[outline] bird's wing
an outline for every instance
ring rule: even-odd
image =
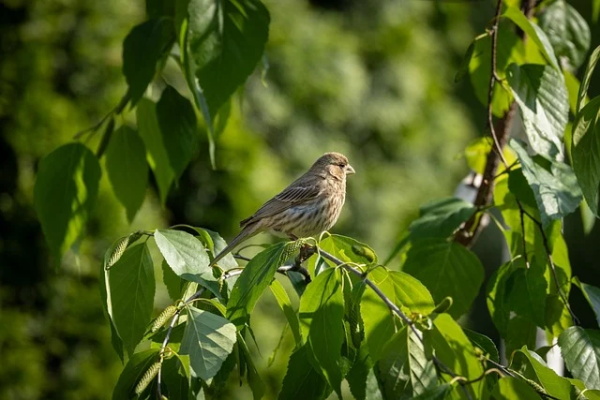
[[[321,191],[321,187],[317,185],[311,184],[310,185],[303,182],[295,182],[273,198],[268,201],[252,216],[240,222],[240,226],[244,226],[248,224],[263,218],[270,217],[286,210],[298,204],[308,201],[317,197]]]

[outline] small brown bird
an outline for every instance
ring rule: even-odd
[[[314,163],[308,171],[296,180],[280,193],[268,201],[252,216],[240,222],[241,232],[213,259],[212,266],[226,255],[241,242],[261,232],[268,231],[278,234],[283,234],[294,240],[300,238],[318,235],[324,231],[328,230],[334,225],[338,218],[345,201],[346,187],[346,175],[356,173],[346,157],[339,153],[331,152],[323,155]]]

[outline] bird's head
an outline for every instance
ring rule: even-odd
[[[347,157],[340,153],[332,152],[325,154],[318,159],[313,165],[311,169],[315,170],[321,170],[325,171],[334,177],[339,179],[343,179],[347,175],[356,173],[354,169],[349,163]]]

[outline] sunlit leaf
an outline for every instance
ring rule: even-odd
[[[131,222],[142,204],[145,196],[148,179],[148,165],[146,161],[146,152],[144,144],[137,132],[126,126],[121,126],[112,136],[106,152],[106,167],[110,181],[116,196],[125,208],[127,213],[128,220]]]
[[[452,315],[458,317],[467,311],[475,298],[483,281],[483,267],[476,255],[459,244],[438,239],[416,241],[407,254],[407,258],[402,270],[418,279],[429,289],[435,301],[439,302],[448,296],[452,297],[453,305],[448,312]]]
[[[49,247],[53,255],[59,258],[77,241],[83,232],[87,221],[96,199],[101,172],[98,160],[88,148],[79,143],[72,143],[61,146],[46,156],[40,162],[34,189],[34,205]]]
[[[534,151],[548,158],[561,160],[563,152],[562,140],[568,119],[568,95],[564,78],[561,72],[551,67],[535,64],[527,64],[523,65],[511,64],[508,68],[507,78],[521,114],[529,142]]]
[[[154,268],[146,242],[132,246],[127,250],[116,264],[111,267],[109,275],[112,312],[115,326],[129,354],[132,354],[136,346],[142,338],[147,327],[151,320],[155,291]]]
[[[564,163],[557,161],[552,162],[549,170],[539,163],[540,160],[533,158],[528,154],[526,149],[517,141],[513,139],[510,142],[511,148],[515,150],[520,160],[524,175],[531,187],[541,215],[542,225],[546,228],[553,220],[562,218],[571,213],[578,207],[582,197],[581,190],[571,167]]]
[[[157,245],[161,253],[168,264],[175,274],[185,280],[198,283],[210,290],[218,297],[220,296],[219,291],[219,285],[210,266],[210,261],[206,250],[200,241],[190,234],[182,231],[167,229],[160,229],[155,231],[154,236]]]
[[[565,378],[558,375],[555,371],[548,367],[540,356],[524,347],[520,350],[514,353],[511,368],[518,370],[525,378],[532,380],[542,386],[548,394],[560,399],[568,399],[571,388],[570,382]]]
[[[515,5],[511,5],[506,8],[503,16],[511,20],[520,28],[524,31],[528,38],[529,38],[535,43],[546,59],[556,70],[559,70],[559,66],[552,45],[543,30],[531,20],[527,18],[519,8]]]
[[[217,315],[198,309],[192,306],[187,306],[187,313],[188,317],[184,334],[181,345],[180,353],[189,355],[192,375],[205,380],[209,379],[216,375],[225,360],[231,352],[236,341],[236,327],[226,319]]]
[[[562,355],[569,370],[575,378],[582,380],[588,389],[600,389],[600,331],[585,329],[577,326],[573,326],[563,332],[559,337],[558,342]]]
[[[484,34],[477,37],[473,43],[473,50],[469,64],[470,79],[477,97],[482,104],[487,105],[488,101],[489,85],[491,74],[491,38],[489,34]],[[525,50],[522,42],[511,27],[504,23],[501,23],[498,28],[498,35],[500,39],[497,43],[497,48],[496,71],[499,77],[504,78],[507,66],[511,63],[516,63],[520,64],[524,62],[524,58]],[[504,90],[503,86],[496,84],[494,90],[492,101],[492,110],[495,116],[501,117],[509,108],[512,101],[512,97],[510,92]]]

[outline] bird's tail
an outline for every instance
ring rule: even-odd
[[[239,234],[233,238],[223,250],[218,254],[214,258],[210,265],[212,266],[214,265],[233,250],[239,244],[243,241],[259,233],[259,230],[257,224],[250,224],[245,226]]]

